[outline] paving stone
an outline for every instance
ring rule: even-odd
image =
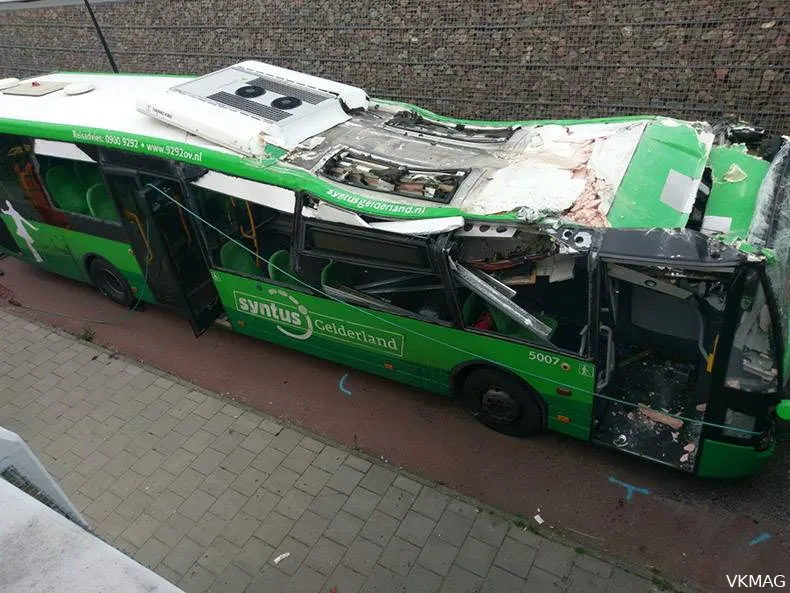
[[[175,476],[179,476],[183,473],[196,457],[196,455],[181,448],[172,454],[162,463],[161,468],[162,469]]]
[[[243,508],[244,511],[252,516],[262,520],[274,509],[280,498],[272,493],[260,487],[251,497],[249,497]]]
[[[402,587],[405,579],[400,575],[382,566],[377,565],[368,577],[362,587],[361,593],[390,593],[394,591],[399,591]]]
[[[160,522],[155,518],[147,514],[143,513],[122,533],[122,537],[134,545],[138,547],[142,546],[154,533],[159,528]]]
[[[220,464],[220,467],[234,474],[241,474],[247,467],[254,458],[255,456],[252,452],[239,446],[234,449],[224,458]]]
[[[307,566],[320,573],[327,576],[331,574],[335,569],[346,551],[345,547],[325,537],[321,537],[312,547],[304,561]]]
[[[568,580],[567,593],[605,593],[607,586],[607,579],[589,572],[577,566],[573,566]]]
[[[215,439],[215,435],[203,430],[199,430],[196,432],[192,433],[187,440],[182,446],[182,448],[197,456],[201,454]]]
[[[344,510],[357,517],[364,520],[368,519],[382,500],[380,495],[360,487],[356,487],[352,492],[344,506]]]
[[[286,491],[290,490],[295,483],[299,475],[291,470],[281,466],[275,469],[270,475],[268,479],[264,482],[263,486],[274,493],[280,495],[284,495]]]
[[[311,511],[305,511],[296,522],[290,533],[290,536],[310,547],[315,544],[329,524],[329,520]]]
[[[329,519],[333,518],[341,508],[343,508],[349,497],[330,488],[324,487],[315,498],[314,497],[307,509]]]
[[[365,474],[347,465],[342,465],[332,476],[327,484],[330,487],[340,492],[350,495],[354,490]]]
[[[314,496],[318,494],[331,477],[331,474],[314,466],[310,466],[297,479],[295,483],[295,487]]]
[[[383,547],[375,544],[365,539],[357,538],[348,548],[342,560],[343,564],[363,575],[368,575],[373,569],[382,552]]]
[[[233,481],[230,487],[248,497],[252,495],[261,487],[268,477],[268,475],[251,467],[248,467]]]
[[[201,428],[206,431],[218,436],[226,432],[235,419],[230,416],[220,412],[220,413],[215,414],[206,421]],[[195,413],[197,413],[196,409]]]
[[[480,513],[478,508],[459,499],[451,499],[448,504],[448,509],[466,518],[475,520]]]
[[[498,566],[520,577],[525,578],[529,572],[537,552],[535,549],[511,538],[507,538],[499,549],[496,557],[494,563]]]
[[[459,548],[447,542],[431,536],[426,544],[422,549],[419,555],[418,562],[423,566],[441,575],[447,575],[457,555]]]
[[[165,459],[164,455],[152,449],[147,452],[133,464],[131,469],[140,475],[147,476],[151,475],[155,470],[159,468]]]
[[[468,537],[460,549],[458,555],[455,560],[456,564],[481,577],[485,578],[497,553],[497,549],[472,537]]]
[[[192,462],[191,467],[197,471],[205,475],[208,475],[217,468],[226,455],[210,447],[208,447]]]
[[[279,592],[290,593],[291,581],[291,576],[272,565],[267,565],[253,580],[247,588],[247,593],[258,593]]]
[[[507,536],[520,542],[532,547],[537,548],[540,546],[543,541],[549,541],[524,527],[520,527],[513,525],[508,531]]]
[[[449,497],[432,488],[423,488],[417,497],[413,505],[412,509],[430,518],[438,521],[441,517],[449,501]]]
[[[165,557],[169,552],[171,548],[153,537],[151,537],[137,550],[134,560],[153,570]]]
[[[267,418],[265,418],[260,421],[259,425],[260,429],[270,433],[274,436],[278,434],[282,430],[283,426],[279,423]]]
[[[300,592],[321,592],[324,590],[323,586],[326,581],[327,576],[309,567],[306,562],[297,569],[291,579],[291,588],[287,591]]]
[[[611,575],[612,569],[611,565],[595,557],[588,554],[576,554],[574,558],[574,564],[588,572],[592,573],[603,578],[607,578]]]
[[[507,521],[486,511],[478,514],[472,527],[470,534],[479,540],[496,547],[500,546],[504,539],[510,527]]]
[[[228,565],[222,572],[208,589],[208,593],[244,593],[252,580],[253,577],[234,565]]]
[[[211,572],[215,574],[220,574],[240,552],[240,548],[225,539],[221,535],[213,541],[211,545],[204,550],[197,562]]]
[[[276,436],[270,441],[270,446],[288,455],[299,443],[303,437],[301,434],[289,428],[282,428]]]
[[[364,521],[344,511],[340,511],[332,520],[325,529],[324,535],[330,539],[342,545],[347,546],[352,543],[364,525]]]
[[[195,522],[194,526],[188,531],[187,536],[192,540],[204,546],[209,546],[218,536],[224,532],[228,525],[228,521],[212,513],[208,512],[203,515],[200,520]]]
[[[483,582],[482,578],[458,566],[453,566],[447,575],[440,590],[440,593],[478,593]]]
[[[330,446],[325,446],[313,462],[313,465],[330,473],[337,471],[347,456],[347,454],[341,450]]]
[[[204,476],[189,466],[182,472],[178,476],[171,484],[168,489],[186,498],[190,497],[195,491],[201,483],[205,480]]]
[[[398,488],[405,491],[416,495],[419,494],[423,487],[420,483],[413,480],[402,475],[398,475],[395,479],[393,485]]]
[[[112,541],[119,537],[124,530],[132,523],[113,511],[104,521],[94,527],[99,535],[108,541]]]
[[[286,536],[292,529],[295,522],[289,518],[276,512],[271,512],[263,520],[259,527],[255,532],[255,536],[275,548],[279,546]]]
[[[257,428],[251,431],[242,442],[240,446],[250,451],[255,454],[261,453],[267,446],[273,438],[273,434]]]
[[[251,537],[242,548],[241,552],[234,558],[233,563],[249,574],[254,575],[258,573],[274,552],[274,548],[262,540],[256,537]]]
[[[396,536],[394,536],[383,550],[378,562],[383,566],[403,576],[407,575],[411,569],[420,553],[420,548]]]
[[[317,454],[303,447],[298,446],[291,450],[282,462],[282,465],[295,472],[301,474],[307,470]]]
[[[222,401],[213,397],[206,397],[199,406],[195,409],[193,413],[205,419],[209,419],[221,410],[224,404]]]
[[[416,497],[415,495],[392,486],[387,491],[379,503],[377,508],[382,511],[400,520],[404,518],[412,505]]]
[[[194,564],[184,576],[177,583],[180,588],[186,593],[205,593],[212,584],[215,579],[214,575],[198,564]]]
[[[191,494],[179,508],[180,513],[194,521],[199,521],[203,514],[215,503],[217,499],[202,490],[198,489]]]
[[[158,539],[169,546],[174,546],[195,526],[195,522],[179,513],[175,513],[168,520],[161,524],[154,535]]]
[[[203,550],[202,546],[186,538],[182,538],[172,549],[163,560],[164,564],[176,572],[180,574],[184,575],[189,569],[200,557]]]
[[[429,536],[433,530],[436,522],[413,510],[410,510],[401,522],[399,527],[396,532],[397,536],[417,546],[423,546],[427,541]]]
[[[340,564],[326,581],[327,585],[334,587],[338,593],[359,593],[366,577],[349,568]]]
[[[608,584],[607,593],[656,593],[650,580],[625,571],[619,568],[614,568],[613,572]]]
[[[361,536],[381,546],[386,545],[394,534],[399,524],[395,518],[376,510],[370,516],[360,533]]]
[[[160,468],[154,471],[154,473],[144,479],[140,486],[143,491],[156,498],[163,494],[176,477]]]
[[[400,593],[434,593],[438,592],[441,586],[443,579],[442,577],[418,565],[414,565],[405,579],[401,588],[397,590]]]
[[[312,451],[318,453],[324,448],[323,444],[311,437],[305,436],[300,442],[300,446]]]
[[[228,489],[221,495],[211,507],[211,511],[224,519],[229,520],[233,518],[241,509],[247,501],[247,497],[232,489]]]
[[[305,559],[310,550],[307,546],[287,536],[275,549],[273,556],[270,560],[269,564],[274,566],[274,559],[284,553],[288,552],[289,556],[280,561],[276,566],[279,570],[288,574],[293,575],[301,564]]]
[[[434,530],[434,535],[438,538],[456,546],[461,546],[470,530],[473,524],[474,520],[470,518],[463,516],[447,508],[438,522]]]
[[[228,525],[227,528],[223,533],[223,537],[232,543],[240,547],[244,547],[254,532],[259,528],[261,521],[242,511],[236,515]]]
[[[250,411],[245,410],[238,416],[230,426],[230,430],[245,435],[250,434],[254,428],[255,428],[260,424],[261,420],[260,416]]]
[[[107,490],[114,483],[115,479],[112,475],[100,470],[87,479],[75,470],[64,479],[60,480],[59,484],[66,493],[78,490],[90,498],[95,499],[103,492]]]
[[[349,455],[344,462],[344,464],[349,466],[363,473],[363,474],[369,471],[372,466],[372,463],[360,457],[353,455]]]
[[[92,519],[97,522],[102,521],[123,502],[121,498],[109,491],[103,492],[86,507],[84,512]],[[137,517],[127,517],[121,513],[124,517],[132,519]]]
[[[217,498],[221,497],[231,486],[231,485],[237,478],[236,474],[229,472],[218,465],[204,480],[199,487],[202,490]],[[248,495],[252,493],[254,489]]]
[[[545,539],[541,543],[535,558],[534,565],[539,568],[560,577],[567,577],[570,571],[576,553],[570,547]]]

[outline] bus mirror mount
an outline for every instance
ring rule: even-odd
[[[790,421],[790,399],[785,399],[780,401],[776,408],[776,412],[779,419],[785,421]]]

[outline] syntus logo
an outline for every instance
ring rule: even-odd
[[[283,290],[276,288],[269,288],[267,292],[271,299],[264,299],[251,295],[235,292],[234,294],[238,310],[256,316],[265,318],[277,322],[276,326],[279,331],[288,337],[299,340],[308,340],[313,334],[313,324],[308,309],[290,294]]]

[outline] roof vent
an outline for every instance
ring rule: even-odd
[[[94,85],[87,83],[73,83],[68,85],[63,89],[65,94],[71,96],[84,94],[90,92],[95,89]]]
[[[368,98],[364,90],[358,88],[255,61],[248,61],[178,85],[156,95],[139,99],[137,105],[138,111],[238,152],[254,156],[263,154],[265,146],[260,140],[261,134],[265,134],[265,142],[291,150],[302,141],[350,119],[347,110],[368,108]]]

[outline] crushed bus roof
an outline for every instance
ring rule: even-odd
[[[560,219],[586,227],[644,228],[683,228],[689,219],[715,139],[708,124],[651,116],[572,121],[472,122],[445,118],[406,104],[368,98],[361,89],[256,62],[246,62],[203,77],[59,73],[33,78],[0,91],[0,131],[65,142],[93,144],[198,164],[222,173],[296,190],[304,189],[339,207],[376,217],[416,219],[461,216],[468,219],[541,222]],[[749,169],[748,187],[759,186],[765,167]],[[720,229],[725,212],[710,221]],[[726,166],[719,154],[717,167]]]

